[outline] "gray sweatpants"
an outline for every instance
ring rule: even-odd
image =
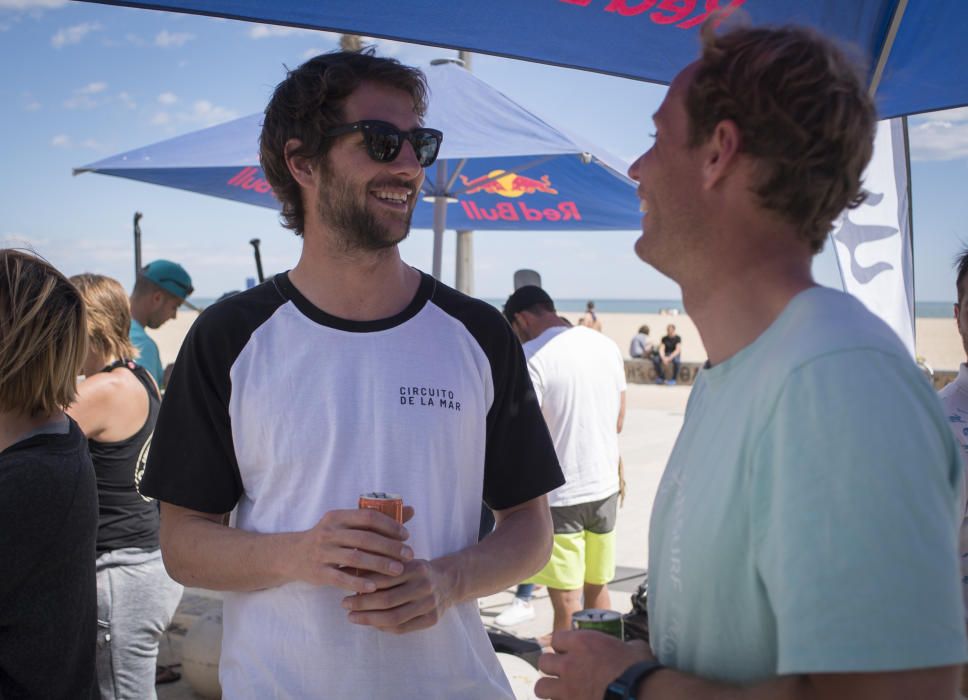
[[[103,700],[150,700],[155,698],[155,677],[159,640],[170,622],[180,601],[183,587],[171,579],[164,570],[160,549],[148,552],[135,548],[125,548],[103,554],[97,558],[98,633],[97,654],[97,670],[100,693]]]

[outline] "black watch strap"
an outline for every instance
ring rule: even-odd
[[[656,660],[650,660],[636,663],[626,669],[622,674],[609,684],[605,692],[603,700],[634,700],[639,687],[649,675],[666,667]]]

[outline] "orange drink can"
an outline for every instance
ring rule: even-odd
[[[381,492],[371,492],[360,495],[358,505],[359,509],[375,509],[389,516],[399,523],[403,524],[403,500],[400,495]]]

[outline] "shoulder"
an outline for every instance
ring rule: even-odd
[[[513,337],[513,332],[503,315],[499,310],[490,304],[457,291],[436,280],[428,302],[463,326],[486,351],[496,345],[503,346]]]
[[[275,312],[290,300],[287,290],[290,286],[284,272],[255,287],[212,304],[202,311],[187,334],[182,351],[198,356],[236,357],[249,341],[253,333],[269,320]]]
[[[854,355],[867,352],[894,357],[905,365],[916,369],[910,354],[890,327],[867,309],[853,296],[826,287],[814,287],[803,292],[792,300],[778,322],[778,335],[783,336],[791,361],[795,364],[805,364],[816,358],[847,353]]]

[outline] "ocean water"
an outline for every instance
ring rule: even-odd
[[[601,313],[629,313],[652,314],[674,309],[680,313],[685,313],[680,299],[595,299],[595,310]],[[915,301],[915,313],[917,318],[952,318],[952,301]],[[588,299],[584,298],[577,299],[556,299],[556,306],[559,311],[570,313],[583,312]],[[204,308],[214,302],[216,298],[194,297],[189,300],[198,308]],[[501,310],[506,299],[485,298],[483,300]]]

